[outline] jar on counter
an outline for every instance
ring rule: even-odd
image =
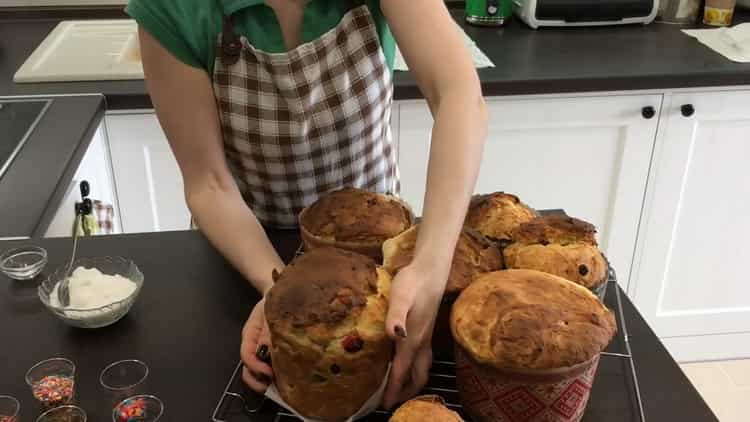
[[[706,0],[706,6],[705,4],[703,23],[707,25],[716,26],[731,26],[734,11],[736,4],[736,0]]]

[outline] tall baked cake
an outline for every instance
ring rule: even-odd
[[[271,356],[276,386],[282,398],[302,416],[325,421],[342,421],[353,415],[377,390],[383,381],[391,358],[393,345],[385,330],[385,322],[391,278],[388,272],[378,267],[373,259],[354,252],[327,247],[312,250],[297,258],[285,268],[268,294],[265,306],[265,312],[271,335]]]
[[[507,417],[507,411],[512,405],[513,396],[521,395],[536,403],[537,409],[535,415],[525,418],[530,422],[578,422],[583,415],[595,374],[600,353],[606,348],[616,332],[615,316],[588,289],[555,275],[533,270],[504,270],[480,276],[464,290],[454,304],[451,316],[451,330],[456,342],[457,380],[460,396],[467,411],[479,422],[515,420]],[[579,400],[566,402],[565,395],[574,387]],[[559,412],[559,403],[566,403],[566,412]]]
[[[595,236],[596,230],[593,225],[582,220],[562,215],[551,215],[538,218],[520,225],[512,234],[512,243],[504,249],[503,253],[507,268],[539,270],[562,277],[586,287],[598,294],[602,293],[608,277],[608,265],[599,249]]]
[[[388,422],[423,422],[427,421],[434,422],[463,422],[462,418],[455,412],[447,408],[445,402],[442,397],[435,395],[423,395],[410,400],[405,403],[396,410]]]
[[[471,200],[464,224],[478,231],[492,240],[500,242],[501,246],[510,240],[512,231],[521,224],[532,220],[538,216],[537,212],[524,203],[515,195],[503,192],[497,192],[488,194],[476,195]]]
[[[445,292],[447,296],[456,295],[471,283],[476,275],[501,269],[503,264],[501,251],[491,242],[475,230],[464,227],[457,243]],[[384,242],[383,247],[383,267],[393,274],[397,273],[400,269],[410,264],[413,258],[420,225],[416,225],[399,235]]]
[[[401,233],[411,227],[414,222],[414,214],[408,205],[396,197],[360,189],[348,187],[324,195],[308,207],[303,210],[299,217],[300,230],[306,249],[310,250],[318,247],[331,246],[364,254],[378,260],[382,257],[382,245],[384,241]]]

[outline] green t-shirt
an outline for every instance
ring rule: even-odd
[[[286,51],[282,33],[274,12],[263,0],[129,0],[126,11],[132,17],[167,50],[182,62],[194,67],[205,69],[209,74],[213,73],[216,44],[222,29],[223,16],[233,14],[235,31],[240,35],[244,35],[255,48],[271,53],[278,53]],[[346,0],[310,0],[304,12],[301,34],[302,42],[308,42],[318,38],[337,25],[348,10]],[[392,70],[395,48],[395,42],[380,8],[380,0],[367,0],[367,4],[377,26],[382,47],[389,66]]]

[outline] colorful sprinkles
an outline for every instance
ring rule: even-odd
[[[69,377],[54,375],[49,375],[32,384],[32,395],[41,403],[43,407],[52,408],[70,403],[74,394],[74,380]]]
[[[118,422],[133,422],[145,420],[147,417],[147,403],[145,399],[141,398],[134,399],[127,399],[119,406],[117,415],[118,419]]]

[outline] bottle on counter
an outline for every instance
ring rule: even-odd
[[[466,0],[466,21],[470,24],[482,26],[504,26],[510,19],[513,12],[513,0]]]
[[[706,0],[706,4],[704,10],[704,14],[703,23],[707,25],[716,26],[729,26],[731,25],[736,3],[736,0]]]

